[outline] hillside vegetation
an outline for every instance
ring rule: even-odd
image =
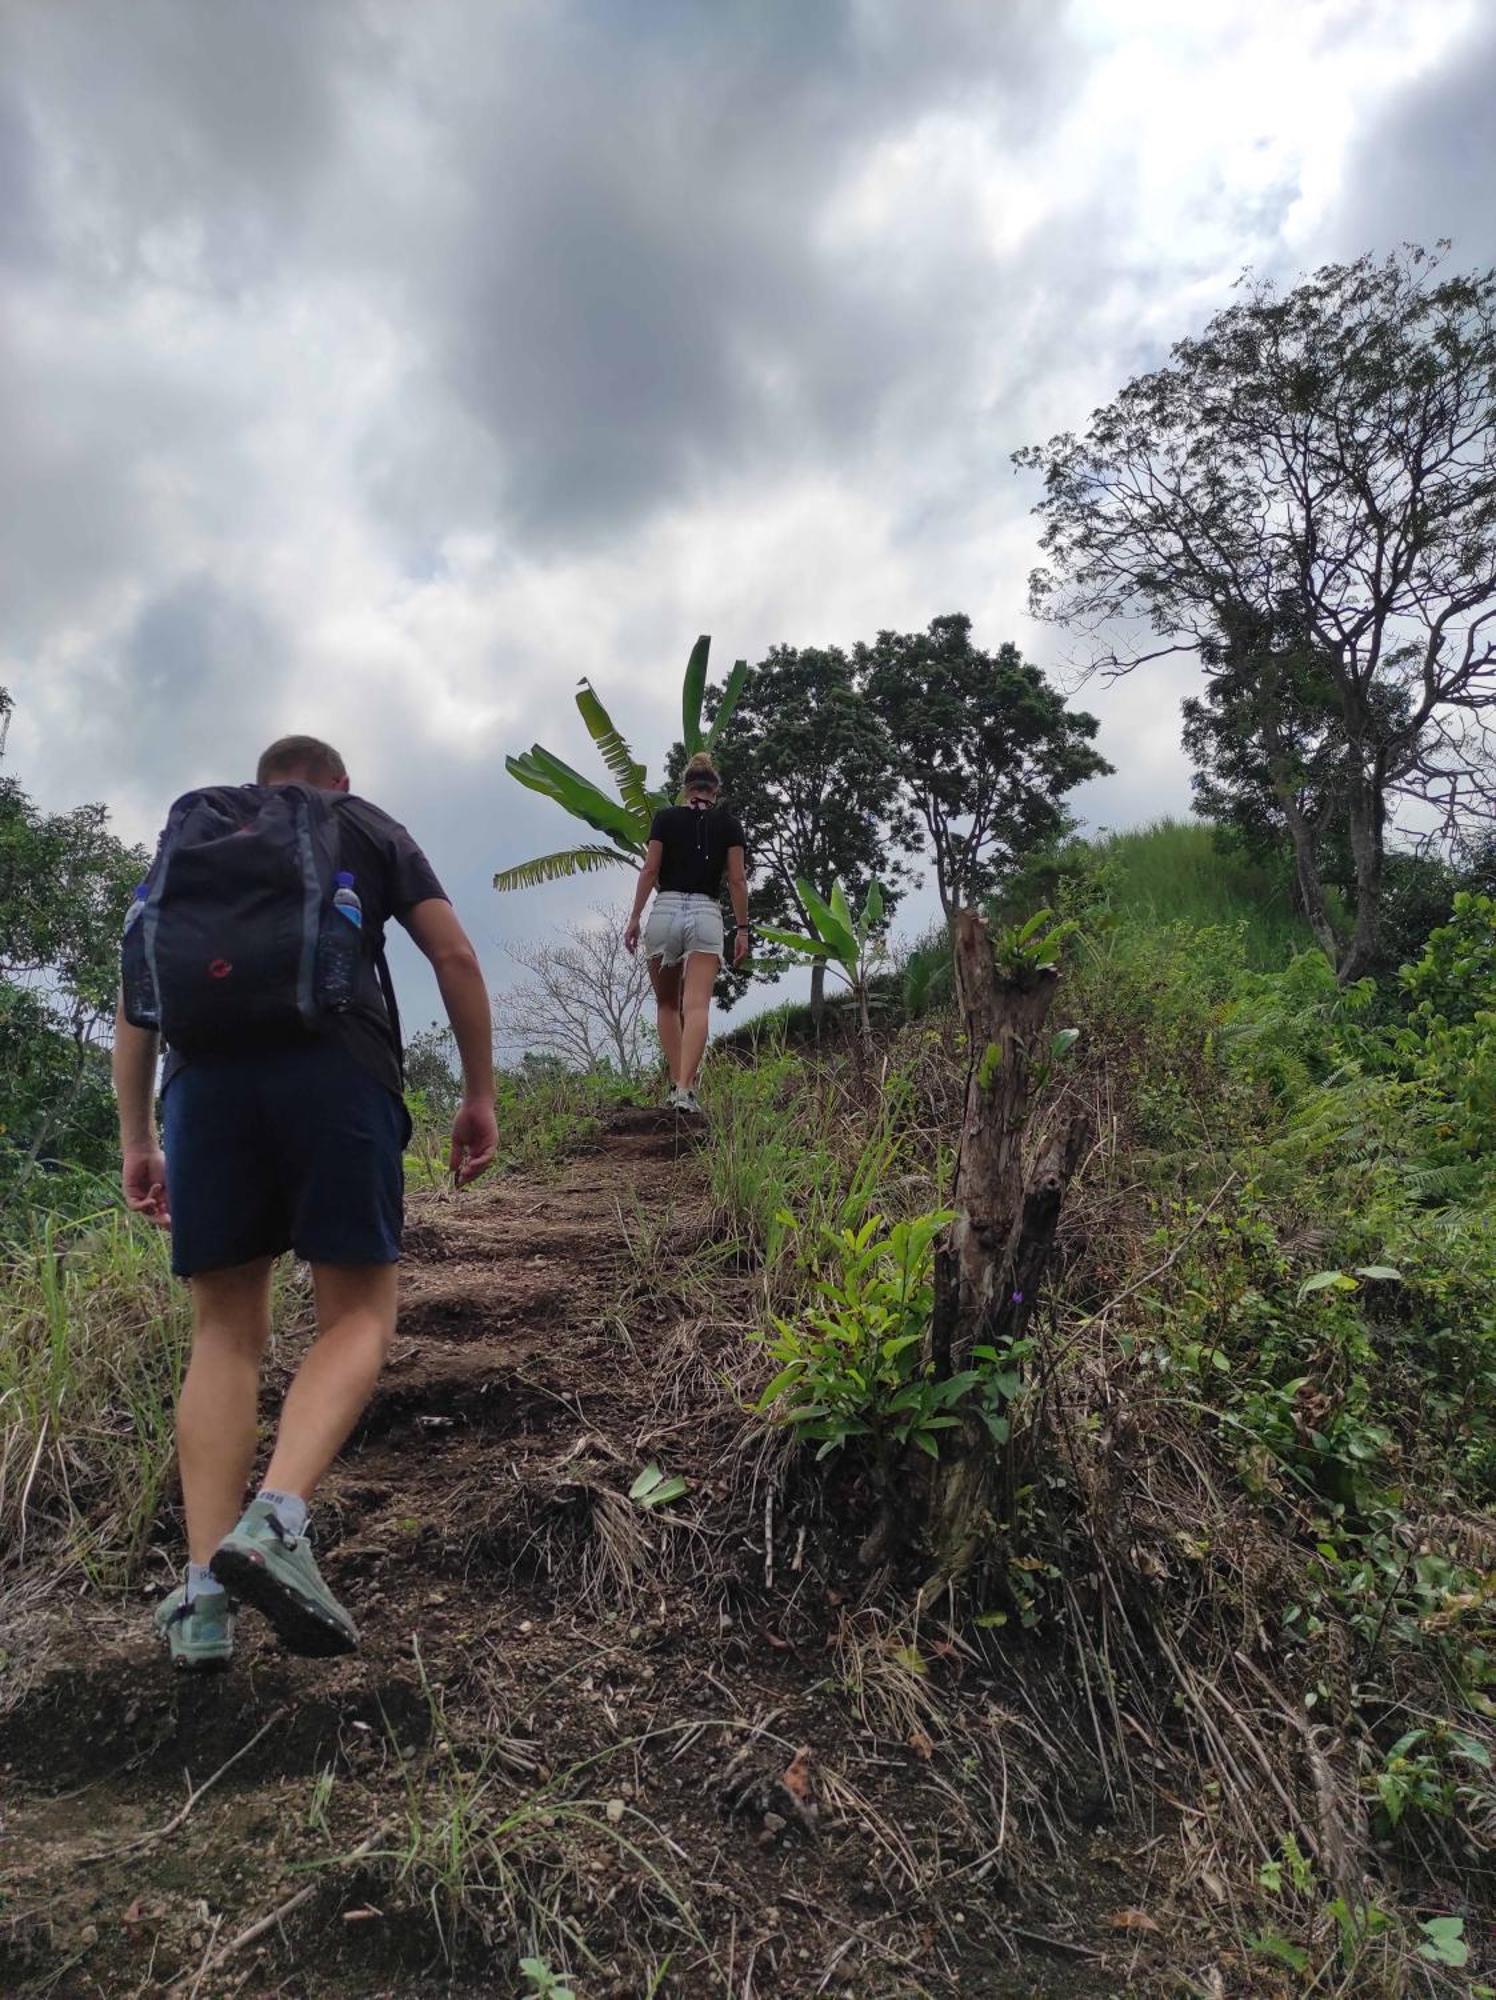
[[[1265,878],[1183,826],[1073,846],[1043,888],[1068,924],[1056,1037],[1032,1141],[1079,1105],[1093,1135],[1064,1211],[1057,1269],[1030,1339],[989,1361],[961,1392],[988,1420],[1003,1498],[965,1575],[930,1596],[927,1551],[873,1530],[942,1444],[920,1344],[970,1055],[933,977],[889,981],[874,1041],[743,1039],[708,1065],[709,1141],[693,1152],[600,1076],[511,1082],[504,1175],[473,1199],[418,1194],[403,1348],[328,1495],[329,1563],[366,1601],[370,1642],[337,1678],[264,1650],[219,1691],[174,1686],[140,1629],[176,1548],[169,1409],[186,1337],[156,1240],[103,1199],[62,1219],[35,1201],[9,1226],[0,1325],[0,1760],[14,1828],[0,1952],[8,1992],[214,1992],[616,1994],[1481,1994],[1493,1980],[1492,1594],[1496,1576],[1496,904],[1467,892],[1395,986],[1338,985]],[[305,1337],[306,1295],[294,1272],[281,1285],[278,1368]],[[198,1785],[240,1750],[245,1760],[177,1827],[182,1760]],[[432,1140],[418,1134],[410,1177],[431,1182]]]

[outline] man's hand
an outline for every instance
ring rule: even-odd
[[[745,926],[739,926],[735,935],[733,951],[733,965],[735,970],[749,957],[750,939],[748,930]]]
[[[622,940],[625,948],[632,957],[636,952],[640,941],[641,931],[640,921],[632,918],[626,926],[622,935]]]
[[[164,1228],[170,1226],[170,1213],[166,1185],[166,1162],[158,1144],[151,1142],[128,1146],[124,1149],[122,1182],[124,1197],[128,1207]]]
[[[449,1166],[456,1186],[461,1187],[473,1181],[492,1164],[497,1149],[498,1137],[493,1099],[481,1098],[463,1102],[453,1123]]]

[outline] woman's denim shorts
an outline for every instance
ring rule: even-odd
[[[644,934],[646,956],[667,966],[678,964],[693,954],[708,954],[720,960],[724,955],[724,923],[721,905],[716,899],[700,893],[658,892]]]

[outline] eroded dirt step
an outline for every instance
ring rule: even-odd
[[[234,1666],[221,1675],[175,1673],[149,1630],[149,1604],[92,1629],[53,1633],[52,1647],[74,1646],[74,1654],[45,1669],[0,1721],[0,1793],[12,1808],[26,1792],[44,1798],[127,1779],[134,1794],[178,1787],[185,1766],[199,1783],[241,1749],[245,1752],[222,1783],[243,1786],[268,1778],[311,1775],[331,1765],[358,1765],[395,1732],[402,1742],[426,1743],[432,1715],[404,1633],[390,1633],[399,1651],[392,1661],[380,1647],[336,1662],[300,1661],[282,1652],[266,1629],[244,1618]]]

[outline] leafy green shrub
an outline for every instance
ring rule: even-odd
[[[953,1215],[941,1209],[888,1226],[879,1214],[830,1238],[810,1306],[796,1319],[775,1318],[776,1334],[764,1340],[779,1369],[757,1402],[760,1411],[782,1401],[784,1420],[819,1448],[822,1459],[854,1439],[864,1440],[876,1463],[887,1468],[898,1451],[911,1444],[933,1457],[938,1456],[937,1433],[958,1421],[952,1412],[979,1381],[971,1370],[937,1381],[923,1355],[934,1302],[934,1243]]]

